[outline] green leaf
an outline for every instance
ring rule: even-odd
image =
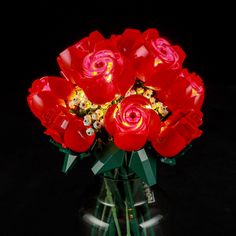
[[[66,153],[65,156],[63,165],[62,170],[64,173],[67,173],[68,170],[72,168],[72,167],[75,163],[77,159],[77,156],[75,155],[71,155],[73,154]]]
[[[95,174],[99,174],[104,173],[115,168],[120,168],[118,167],[122,166],[124,158],[124,154],[125,152],[119,149],[112,143],[111,144],[107,146],[108,147],[102,150],[104,151],[94,154],[97,156],[98,160],[94,165],[92,168],[92,172]]]
[[[148,157],[144,149],[141,149],[141,150],[133,152],[132,152],[130,161],[129,166],[129,168],[135,172],[140,178],[150,186],[156,184],[156,159],[152,157]]]

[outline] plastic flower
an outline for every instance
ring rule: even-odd
[[[43,126],[47,127],[45,134],[49,135],[57,142],[61,144],[65,147],[73,150],[79,152],[83,152],[87,150],[92,144],[96,135],[86,136],[86,131],[90,126],[85,127],[81,118],[76,117],[70,113],[66,106],[65,100],[69,99],[74,90],[74,89],[71,83],[62,78],[56,77],[44,77],[35,81],[29,91],[30,93],[27,98],[29,106],[36,117],[41,120]]]
[[[165,78],[165,74],[168,73],[176,74],[181,67],[184,60],[186,56],[184,52],[179,45],[173,45],[165,39],[159,36],[159,32],[155,29],[149,29],[142,33],[137,30],[133,30],[129,29],[124,32],[123,36],[120,40],[120,47],[125,49],[129,52],[129,56],[133,59],[135,66],[136,70],[136,74],[138,78],[146,82],[146,85],[154,87],[157,80],[152,80],[151,77],[153,73],[157,73],[159,79]],[[127,46],[130,49],[126,49]]]
[[[148,99],[140,95],[132,95],[127,97],[120,103],[116,105],[111,106],[108,110],[105,116],[105,127],[107,131],[110,135],[114,137],[114,142],[116,146],[123,150],[127,151],[131,151],[140,149],[144,146],[148,139],[148,138],[152,137],[154,133],[159,133],[160,127],[160,121],[159,117],[157,113],[151,109],[151,105]]]
[[[193,73],[189,73],[187,69],[183,69],[177,76],[172,74],[173,75],[168,75],[164,78],[159,78],[158,80],[158,75],[156,74],[153,75],[153,79],[157,81],[155,85],[157,92],[157,99],[164,103],[170,110],[174,111],[181,108],[188,109],[192,108],[201,110],[200,109],[203,103],[204,97],[204,88],[203,83],[201,77]]]
[[[178,45],[173,45],[168,41],[160,36],[156,29],[149,29],[143,32],[135,29],[126,29],[121,35],[111,35],[110,39],[105,39],[100,33],[96,31],[63,51],[57,58],[63,78],[48,76],[35,80],[30,88],[27,99],[30,109],[46,128],[45,132],[64,147],[76,152],[84,152],[90,149],[96,139],[101,143],[113,142],[119,148],[126,151],[136,151],[145,147],[148,140],[159,154],[165,157],[173,157],[182,151],[188,144],[201,135],[202,131],[198,129],[202,122],[202,114],[200,110],[204,99],[204,87],[201,77],[183,68],[182,64],[186,55]]]
[[[186,55],[180,47],[161,37],[156,29],[149,29],[143,32],[135,29],[126,29],[121,35],[111,35],[110,39],[105,39],[100,33],[96,31],[61,52],[57,58],[61,71],[62,78],[49,76],[43,77],[34,81],[27,97],[28,104],[32,112],[41,122],[46,129],[45,134],[49,135],[55,142],[53,142],[65,156],[62,171],[66,173],[75,161],[94,156],[95,163],[91,169],[94,174],[118,181],[112,181],[111,187],[106,181],[99,196],[104,195],[105,202],[115,203],[114,209],[108,209],[107,225],[117,222],[108,231],[121,236],[126,229],[126,235],[138,235],[143,234],[143,230],[155,235],[155,224],[140,228],[141,225],[153,220],[157,212],[149,214],[135,207],[133,195],[139,192],[143,198],[144,202],[153,203],[154,195],[150,187],[157,183],[156,157],[161,157],[161,161],[171,165],[175,165],[175,157],[183,154],[190,143],[202,134],[200,128],[203,115],[201,109],[204,98],[204,87],[201,77],[184,69],[182,65]],[[103,222],[105,206],[98,198],[95,209],[100,209],[95,216],[97,220]],[[87,223],[91,223],[93,227],[92,231],[96,235],[106,231],[107,227],[98,227],[84,214],[83,218]],[[128,209],[125,219],[127,224],[123,224],[123,216],[117,209],[124,208]],[[140,178],[141,188],[137,188],[131,180],[135,178]],[[149,211],[149,203],[144,206]],[[154,150],[158,155],[153,155]]]
[[[96,104],[103,104],[111,101],[127,92],[133,84],[135,80],[135,77],[132,65],[129,59],[122,54],[118,49],[116,44],[117,40],[116,38],[106,39],[97,31],[91,33],[89,37],[83,39],[74,45],[61,52],[58,58],[58,62],[61,68],[63,75],[83,89],[86,95],[90,101]]]
[[[203,132],[197,128],[202,124],[202,112],[191,109],[186,111],[178,110],[174,113],[163,123],[162,122],[161,132],[154,137],[151,141],[152,145],[157,152],[161,155],[167,157],[171,157],[177,155],[181,151],[194,139],[199,137]]]
[[[34,81],[31,88],[29,90],[30,94],[28,95],[27,100],[29,107],[36,117],[40,119],[43,125],[47,126],[47,124],[51,122],[49,117],[53,116],[53,111],[58,112],[66,106],[65,101],[71,94],[73,91],[73,87],[71,83],[62,78],[46,76],[41,78]]]
[[[90,148],[94,141],[95,137],[96,137],[94,131],[93,133],[89,133],[90,129],[92,129],[91,126],[85,126],[82,118],[78,118],[76,117],[70,122],[66,131],[64,135],[64,147],[68,148],[76,152],[84,152],[88,150]]]

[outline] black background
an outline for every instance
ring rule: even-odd
[[[145,1],[140,3],[128,2],[108,2],[100,1],[77,4],[66,1],[62,3],[17,3],[11,2],[1,10],[1,57],[1,130],[0,195],[0,236],[17,235],[81,235],[77,223],[77,210],[80,204],[80,195],[89,190],[93,182],[93,176],[90,170],[92,163],[90,159],[80,162],[66,175],[61,172],[64,155],[48,142],[48,137],[43,134],[44,129],[30,111],[26,102],[26,96],[33,80],[45,75],[59,75],[59,68],[56,62],[56,57],[62,50],[86,36],[94,30],[98,30],[107,37],[111,34],[120,34],[127,27],[143,30],[152,27],[158,28],[160,34],[175,44],[180,44],[187,54],[184,66],[198,73],[204,80],[206,91],[206,99],[203,107],[204,123],[201,127],[204,133],[199,139],[193,142],[193,146],[183,158],[178,159],[175,168],[159,163],[158,182],[175,202],[176,210],[173,226],[174,235],[188,236],[223,235],[236,235],[233,217],[235,213],[235,190],[236,164],[234,126],[234,96],[236,92],[233,52],[233,14],[227,2],[217,4],[207,5],[198,1],[184,4]]]

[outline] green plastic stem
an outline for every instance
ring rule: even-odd
[[[110,185],[110,187],[112,191],[114,194],[114,198],[118,204],[121,208],[124,207],[125,207],[121,196],[120,193],[120,192],[117,187],[115,183],[114,185],[113,179],[115,180],[117,176],[117,173],[115,173],[114,177],[110,171],[106,173],[104,173],[105,179],[106,177],[111,178]]]
[[[115,229],[114,220],[112,216],[112,212],[110,209],[109,214],[107,218],[107,222],[109,225],[109,226],[108,230],[103,233],[103,236],[114,236],[115,234]]]
[[[129,217],[128,208],[127,200],[125,200],[125,205],[126,219],[126,229],[127,235],[126,233],[127,236],[131,236],[130,227]]]
[[[135,236],[140,236],[139,227],[139,226],[136,214],[136,210],[134,206],[134,201],[132,196],[131,187],[129,183],[129,181],[127,177],[127,173],[126,168],[122,167],[121,166],[121,171],[123,178],[124,185],[124,189],[127,201],[128,208],[131,209],[132,213],[132,218],[130,215],[129,218],[131,229],[132,231]]]
[[[112,196],[112,194],[107,183],[107,180],[105,179],[104,178],[106,190],[107,192],[107,196],[109,203],[114,205],[111,209],[115,224],[117,231],[118,236],[122,236],[121,233],[121,232],[117,216],[116,208],[113,201]]]

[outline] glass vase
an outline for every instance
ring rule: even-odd
[[[115,173],[107,173],[101,176],[97,176],[94,186],[86,195],[83,205],[79,210],[79,229],[81,235],[90,236],[143,236],[171,236],[171,224],[170,226],[171,209],[168,197],[164,191],[157,185],[150,187],[139,178],[137,178],[132,174],[123,173],[123,172],[117,169]]]

